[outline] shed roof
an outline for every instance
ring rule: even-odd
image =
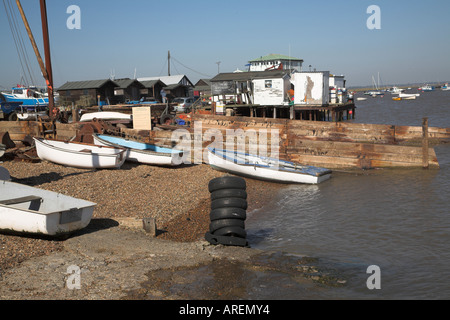
[[[148,88],[152,88],[154,86],[159,83],[163,87],[167,85],[160,80],[148,80],[146,81],[140,81],[144,86],[144,87]]]
[[[128,78],[124,79],[115,79],[114,82],[119,86],[117,87],[121,89],[125,89],[127,88],[133,84],[135,84],[140,87],[144,87],[142,83],[141,83],[135,79],[131,79]]]
[[[104,79],[100,80],[95,80],[81,81],[77,81],[67,82],[57,89],[58,91],[63,90],[68,90],[87,89],[97,89],[102,87],[106,84],[110,82],[117,86],[117,84],[111,80],[109,79]]]
[[[296,58],[279,54],[268,54],[270,55],[262,56],[261,57],[248,61],[251,62],[260,62],[265,61],[282,60],[301,61],[303,61],[303,59]]]
[[[137,80],[141,81],[141,82],[145,81],[156,80],[160,80],[167,85],[178,84],[185,78],[189,84],[190,83],[193,86],[192,82],[188,79],[186,75],[174,75],[172,76],[152,77],[148,77],[138,78]]]
[[[210,82],[225,81],[243,81],[257,79],[265,79],[282,78],[285,76],[290,74],[290,70],[275,70],[271,71],[259,71],[231,73],[221,73],[212,78]]]

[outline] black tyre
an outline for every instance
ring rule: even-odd
[[[245,190],[241,189],[221,189],[215,191],[211,193],[211,201],[223,198],[238,198],[247,199],[247,193]]]
[[[244,179],[239,177],[231,176],[222,176],[224,177],[215,178],[210,181],[208,186],[209,190],[211,193],[214,191],[222,189],[246,189],[246,183]]]
[[[210,223],[210,232],[213,233],[217,230],[222,228],[229,227],[239,227],[245,229],[245,224],[244,220],[238,219],[222,219],[220,220],[215,220]]]
[[[233,227],[228,226],[217,230],[213,233],[213,235],[220,236],[231,236],[243,238],[246,238],[246,232],[243,228],[239,227],[231,226]]]
[[[18,117],[16,112],[13,112],[9,114],[8,117],[8,121],[18,121]]]
[[[222,199],[218,199],[211,202],[211,209],[213,210],[215,209],[228,207],[241,208],[245,210],[247,209],[247,202],[245,199],[239,198],[220,198]]]
[[[239,208],[227,207],[229,208],[219,208],[211,211],[210,214],[210,219],[211,221],[223,219],[240,219],[245,220],[246,218],[246,210]]]

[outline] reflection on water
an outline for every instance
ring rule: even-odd
[[[448,194],[450,190],[450,144],[435,147],[440,166],[440,170],[406,169],[383,169],[352,173],[333,172],[333,178],[317,186],[309,185],[292,185],[284,187],[279,193],[277,201],[259,211],[249,212],[246,224],[249,241],[252,247],[280,251],[319,258],[324,264],[336,266],[351,277],[346,288],[331,288],[320,293],[321,298],[450,299],[450,267],[450,209]],[[436,105],[415,101],[406,101],[402,108],[395,100],[382,104],[378,99],[376,108],[390,111],[383,121],[366,121],[376,123],[420,125],[422,116],[429,116],[431,126],[450,126],[448,115],[450,93],[431,92],[438,97]],[[369,265],[378,265],[381,269],[382,290],[367,290],[366,281],[369,276],[366,272]],[[357,113],[360,122],[374,113],[380,116],[378,112],[361,112],[364,108],[369,109],[369,98]],[[445,118],[442,108],[445,104]],[[416,119],[412,119],[411,114],[415,114]]]

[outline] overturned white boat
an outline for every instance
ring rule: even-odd
[[[83,114],[80,118],[80,122],[86,122],[91,121],[95,119],[106,120],[127,120],[131,121],[132,119],[132,115],[119,112],[100,111],[102,112],[97,112],[87,113]]]
[[[319,167],[302,165],[292,162],[272,158],[253,155],[234,151],[230,151],[208,147],[208,156],[209,164],[215,169],[249,177],[264,180],[285,183],[293,183],[316,184],[323,182],[331,177],[331,170]]]
[[[55,140],[39,138],[34,137],[38,157],[42,160],[46,160],[52,162],[63,165],[80,168],[97,169],[120,168],[126,159],[126,149],[107,146],[99,146],[91,144],[76,142],[70,142]]]
[[[175,156],[181,156],[181,151],[175,149],[162,147],[151,144],[130,140],[123,138],[114,136],[99,134],[93,134],[94,144],[102,146],[109,146],[126,148],[126,159],[129,161],[152,165],[173,166],[181,164],[181,161],[176,161]]]
[[[26,233],[56,236],[63,236],[84,228],[90,223],[96,203],[68,196],[58,193],[8,181],[0,181],[0,230],[4,232],[11,232]]]

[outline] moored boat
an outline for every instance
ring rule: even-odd
[[[441,87],[441,90],[444,91],[449,91],[450,90],[450,86],[449,88],[448,83],[445,83],[444,86]]]
[[[415,98],[420,96],[420,94],[414,94],[400,93],[398,96],[401,98],[410,98],[415,99]]]
[[[63,236],[84,228],[90,223],[96,203],[71,197],[66,195],[21,184],[8,181],[0,181],[0,231],[37,234],[55,236]]]
[[[48,107],[49,103],[48,94],[42,92],[35,87],[31,87],[17,86],[18,87],[13,87],[11,93],[6,92],[2,92],[3,96],[7,102],[20,102],[23,107],[37,107],[39,106],[44,107]]]
[[[125,151],[127,149],[108,146],[99,146],[91,144],[76,142],[70,142],[55,140],[39,138],[34,137],[34,139],[38,156],[41,160],[45,160],[67,166],[82,168],[96,169],[115,168],[120,168],[126,159]]]
[[[302,165],[292,162],[266,157],[248,154],[234,151],[230,151],[208,147],[208,158],[210,166],[217,170],[250,177],[256,179],[265,180],[282,183],[293,183],[316,184],[323,182],[331,177],[331,170],[319,167]]]
[[[126,148],[126,159],[129,161],[152,165],[174,166],[179,165],[182,161],[175,161],[174,156],[180,156],[180,150],[162,147],[151,144],[135,141],[119,137],[101,134],[93,134],[94,144],[102,146],[109,146]]]
[[[420,90],[424,92],[429,91],[427,92],[431,91],[434,91],[435,89],[435,87],[428,84],[427,84],[423,86],[418,88],[418,90]]]

